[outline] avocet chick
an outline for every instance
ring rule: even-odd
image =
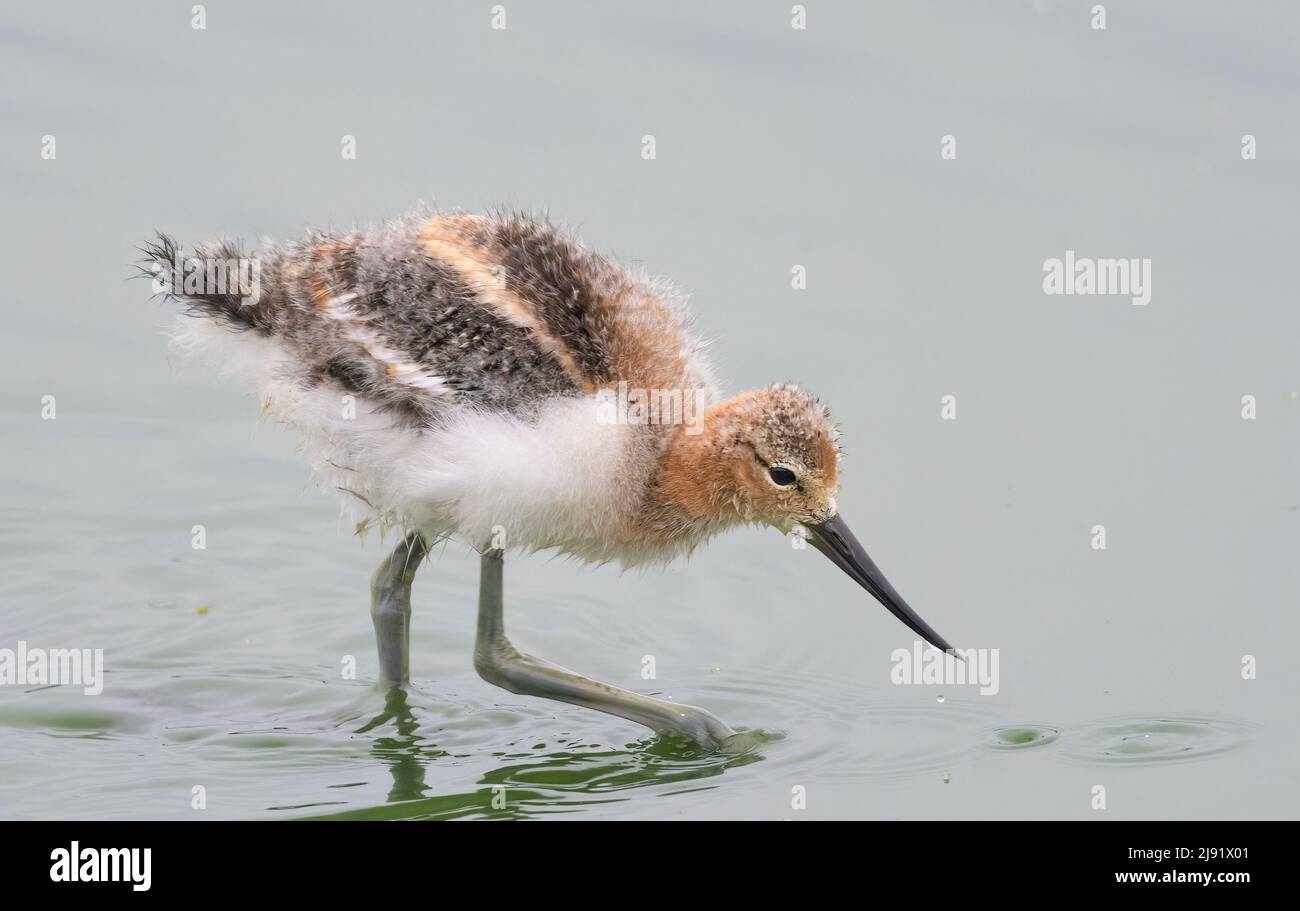
[[[431,542],[450,536],[481,553],[479,617],[474,662],[481,677],[510,691],[582,705],[719,748],[735,738],[733,730],[707,711],[601,684],[516,650],[504,634],[502,586],[504,552],[550,549],[590,562],[655,563],[686,555],[714,535],[739,524],[758,523],[802,535],[916,633],[941,650],[950,648],[899,596],[843,522],[834,499],[840,484],[837,433],[823,404],[794,385],[778,385],[722,399],[701,341],[691,332],[683,300],[668,284],[622,268],[541,219],[512,214],[416,214],[363,231],[318,234],[247,257],[229,241],[185,253],[166,235],[144,247],[155,288],[187,306],[174,335],[181,345],[255,386],[268,409],[299,430],[310,462],[325,486],[339,489],[359,523],[402,527],[405,536],[372,576],[372,610],[382,683],[399,687],[409,682],[410,586]]]

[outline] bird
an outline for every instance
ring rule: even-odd
[[[371,576],[371,611],[379,662],[377,684],[390,692],[410,685],[411,586],[416,572],[439,540],[461,541],[479,553],[480,575],[474,666],[480,677],[510,692],[589,707],[719,751],[737,744],[740,734],[710,712],[598,682],[518,650],[504,632],[504,555],[551,551],[586,563],[649,567],[689,556],[713,536],[740,525],[765,525],[810,544],[935,649],[954,650],[901,598],[839,514],[841,434],[822,401],[795,384],[778,383],[725,398],[682,292],[672,283],[596,251],[544,214],[510,210],[476,213],[419,208],[405,214],[346,231],[310,230],[302,240],[263,243],[254,253],[225,237],[186,249],[164,232],[143,243],[139,267],[160,295],[183,307],[170,334],[182,350],[253,387],[267,411],[297,432],[305,455],[322,486],[336,489],[359,528],[401,529],[400,540]]]

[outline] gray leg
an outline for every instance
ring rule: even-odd
[[[501,551],[490,551],[482,556],[478,625],[474,659],[476,670],[484,679],[513,693],[554,699],[622,717],[646,726],[657,732],[670,732],[688,737],[711,749],[719,748],[736,733],[712,714],[700,708],[660,700],[589,679],[543,660],[519,652],[506,638],[503,619],[503,559]]]
[[[374,572],[371,582],[372,603],[371,612],[378,647],[380,684],[389,687],[406,685],[409,681],[409,663],[410,589],[416,570],[427,554],[427,545],[419,532],[410,532]]]

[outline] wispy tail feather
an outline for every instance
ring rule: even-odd
[[[177,270],[188,263],[257,263],[248,259],[237,242],[224,239],[207,245],[187,257],[179,243],[170,235],[159,232],[154,240],[146,241],[140,248],[143,255],[138,267],[142,276],[151,279],[158,294],[184,305],[187,315],[211,319],[234,330],[254,330],[266,336],[274,330],[273,311],[263,287],[255,297],[246,297],[238,281],[228,281],[221,287],[211,287],[204,281],[197,290],[188,291]]]

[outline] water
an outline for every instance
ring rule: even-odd
[[[34,6],[0,13],[0,164],[6,280],[0,291],[0,646],[102,647],[108,674],[99,697],[68,687],[0,686],[0,817],[1096,818],[1091,789],[1106,786],[1109,817],[1296,817],[1298,570],[1300,325],[1289,272],[1297,239],[1296,12],[1169,3],[1116,13],[1106,34],[1086,30],[1086,4],[960,4],[872,9],[815,5],[807,33],[792,33],[781,10],[662,3],[636,11],[577,4],[510,6],[507,32],[490,32],[485,9],[209,6],[209,29],[193,32],[185,9]],[[595,243],[689,287],[729,389],[795,378],[830,401],[848,449],[841,509],[875,558],[920,613],[958,646],[1000,649],[1000,689],[890,684],[891,657],[912,636],[812,550],[796,551],[775,532],[739,530],[666,572],[626,573],[534,557],[506,564],[508,626],[521,647],[609,682],[704,707],[755,736],[750,752],[713,755],[614,718],[502,692],[477,678],[471,664],[477,561],[451,545],[415,581],[411,691],[403,700],[377,692],[366,582],[385,551],[374,532],[362,543],[309,482],[286,432],[257,418],[258,403],[169,354],[162,336],[171,314],[125,277],[137,243],[158,227],[192,240],[215,234],[297,236],[305,224],[341,226],[398,211],[433,193],[444,206],[544,205]],[[1041,262],[1064,251],[1153,258],[1153,303],[1043,296]],[[1239,136],[1259,136],[1260,160],[1240,160]],[[938,160],[939,136],[958,136],[958,160]],[[938,419],[943,394],[958,395],[958,421]],[[791,264],[808,266],[808,290],[790,291]],[[640,160],[640,136],[657,134],[659,159]],[[357,161],[338,158],[341,134],[357,135]],[[1244,393],[1259,398],[1257,421],[1239,419]],[[39,159],[43,135],[57,136],[57,160]],[[1088,546],[1096,523],[1107,525],[1107,550]],[[44,395],[56,397],[57,419],[40,419]]]

